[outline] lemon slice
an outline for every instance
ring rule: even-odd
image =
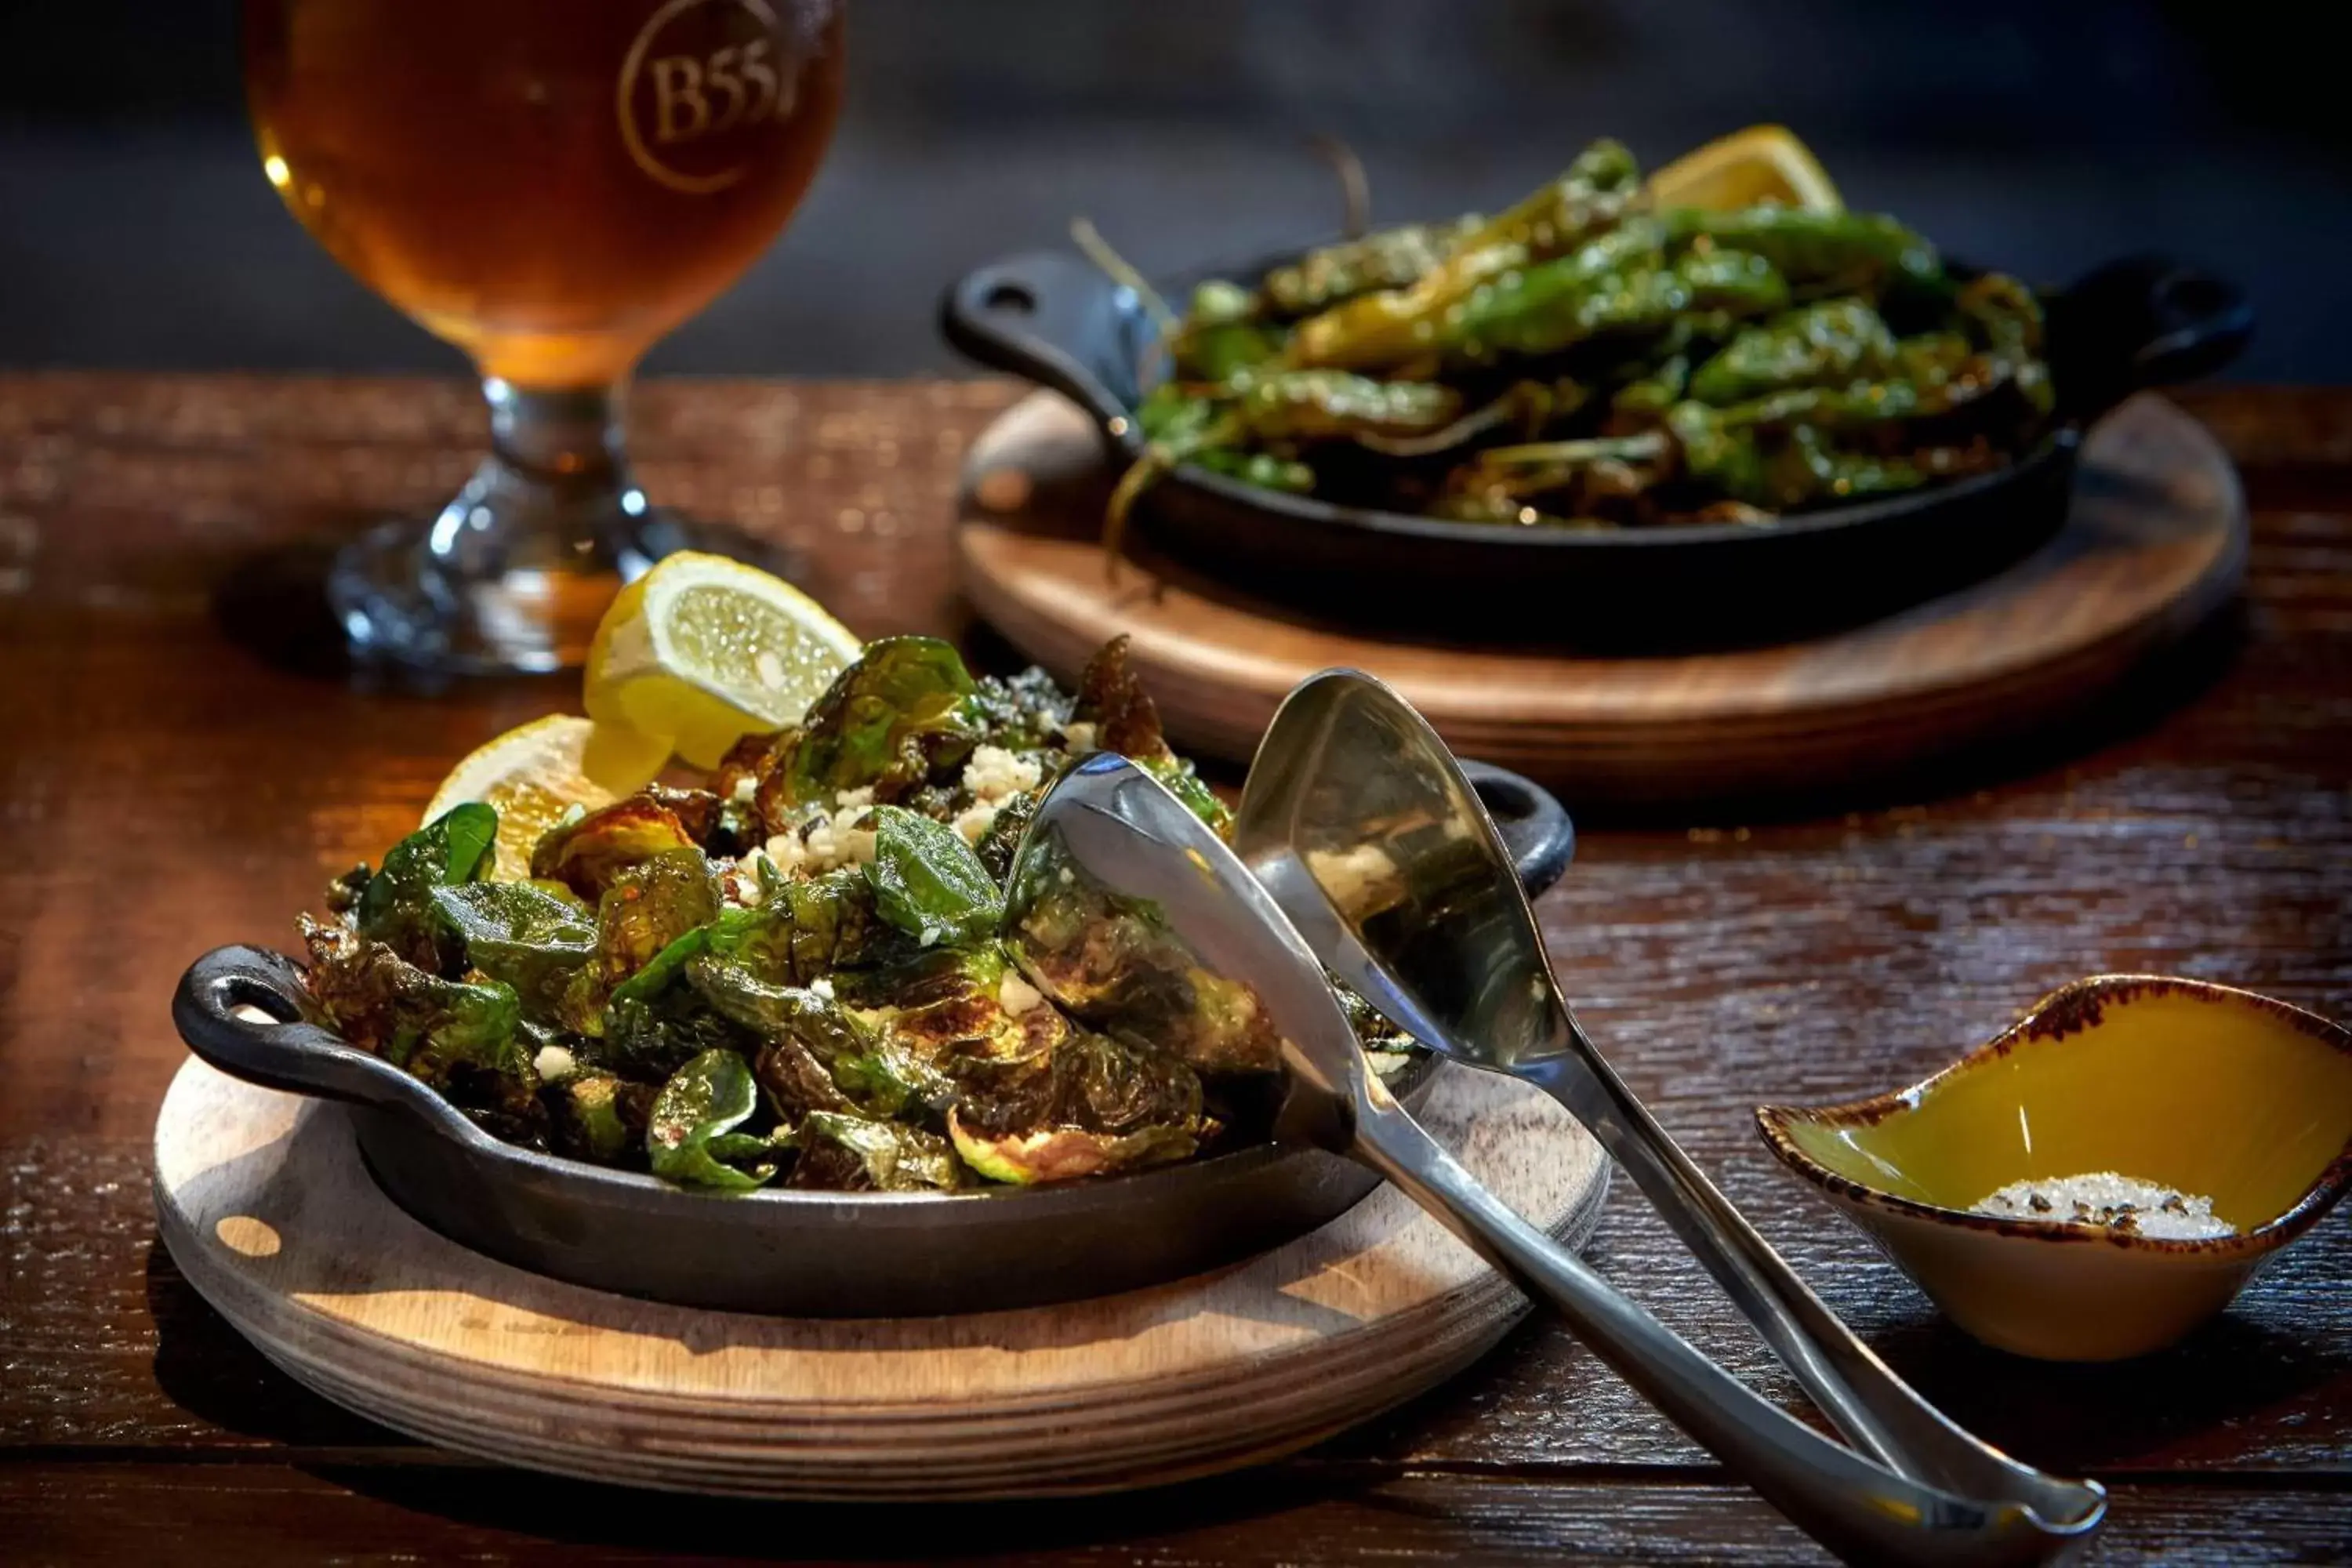
[[[1730,134],[1690,152],[1653,175],[1648,185],[1657,205],[1732,210],[1771,201],[1811,210],[1835,212],[1843,205],[1834,184],[1809,148],[1784,126],[1759,124]]]
[[[694,767],[711,768],[740,736],[795,724],[836,675],[859,657],[861,642],[804,593],[770,574],[728,558],[696,552],[669,555],[620,594],[600,624],[588,657],[583,695],[590,718],[664,742]]]
[[[499,880],[527,879],[531,849],[549,826],[574,804],[592,810],[639,787],[657,772],[667,756],[667,746],[651,745],[631,732],[614,733],[584,718],[553,714],[506,731],[462,759],[438,786],[422,819],[428,823],[460,804],[478,800],[499,812],[494,876]]]

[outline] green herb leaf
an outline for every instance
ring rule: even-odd
[[[763,1184],[775,1172],[772,1163],[747,1172],[723,1162],[721,1155],[745,1158],[746,1145],[738,1138],[716,1142],[749,1118],[756,1107],[756,1089],[750,1068],[739,1053],[715,1048],[695,1058],[671,1076],[656,1099],[646,1139],[653,1173],[681,1184],[727,1191],[747,1191]]]
[[[432,889],[432,905],[444,928],[461,941],[467,964],[514,987],[533,1014],[555,1012],[574,974],[595,955],[597,935],[593,921],[576,900],[556,897],[527,882],[477,882]]]
[[[436,888],[478,881],[490,870],[499,817],[493,808],[480,802],[463,803],[403,839],[385,855],[382,868],[368,882],[355,912],[360,935],[389,945],[403,958],[429,969],[442,968],[431,895]]]
[[[904,808],[885,805],[875,807],[876,853],[865,869],[881,918],[924,947],[977,942],[994,931],[1003,910],[1002,892],[975,852],[952,827]]]
[[[939,638],[898,636],[869,643],[859,660],[842,672],[811,710],[792,747],[785,772],[787,799],[793,805],[829,804],[844,790],[879,786],[886,795],[919,783],[934,768],[962,760],[984,731],[987,717],[975,697],[976,686],[953,647]]]

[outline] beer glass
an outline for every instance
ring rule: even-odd
[[[490,410],[491,455],[437,517],[382,525],[342,552],[330,575],[328,596],[356,652],[434,669],[473,672],[549,670],[582,661],[595,624],[618,586],[684,541],[680,525],[646,503],[622,450],[621,398],[631,369],[652,342],[707,304],[759,256],[803,196],[837,117],[842,87],[842,0],[245,0],[247,98],[266,174],[296,216],[341,265],[477,363]]]

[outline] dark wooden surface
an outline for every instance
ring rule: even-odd
[[[52,375],[0,377],[0,1559],[634,1561],[676,1552],[1107,1563],[1805,1560],[1808,1547],[1552,1327],[1536,1322],[1445,1391],[1277,1468],[1138,1499],[948,1511],[763,1508],[661,1500],[517,1475],[436,1454],[332,1408],[273,1371],[198,1300],[154,1241],[145,1143],[158,1098],[181,1054],[163,1005],[186,959],[222,941],[282,942],[329,872],[398,835],[449,762],[496,730],[576,699],[563,679],[415,694],[305,668],[299,606],[277,592],[316,551],[385,509],[427,507],[462,480],[480,440],[470,391],[436,382]],[[2042,1465],[2104,1477],[2117,1493],[2101,1561],[2320,1561],[2352,1556],[2352,1229],[2332,1217],[2221,1321],[2170,1354],[2120,1368],[2044,1368],[1975,1348],[1766,1159],[1747,1121],[1755,1101],[1839,1100],[1908,1080],[1993,1031],[2043,989],[2094,969],[2166,970],[2243,984],[2341,1017],[2352,997],[2352,395],[2235,390],[2188,398],[2243,464],[2256,528],[2247,604],[2097,717],[1878,799],[1832,800],[1769,820],[1589,822],[1580,863],[1541,912],[1583,1016],[1666,1123],[1867,1338],[1960,1420]],[[957,458],[1014,389],[998,384],[664,384],[643,389],[632,422],[645,479],[661,499],[760,531],[802,552],[813,586],[858,631],[944,629],[1003,658],[956,602],[945,545]],[[1763,1354],[1629,1191],[1605,1217],[1595,1253],[1603,1270],[1721,1357],[1786,1393]]]

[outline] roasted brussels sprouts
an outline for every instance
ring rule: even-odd
[[[1123,749],[1220,826],[1225,808],[1166,742],[1159,715],[1116,642],[1092,660],[1075,700],[1040,672],[974,680],[948,644],[908,637],[875,643],[794,728],[737,743],[702,789],[656,786],[551,827],[533,848],[530,880],[491,881],[497,818],[487,805],[461,805],[330,888],[330,921],[302,921],[318,1013],[349,1040],[416,1073],[494,1135],[573,1159],[641,1171],[713,1194],[761,1188],[915,1192],[1076,1180],[1175,1160],[1265,1133],[1278,1093],[1278,1043],[1244,994],[1191,966],[1144,910],[1072,889],[1031,915],[1052,928],[1043,952],[1066,1014],[1012,961],[1003,932],[1005,881],[1043,791],[1088,750]],[[1367,1043],[1395,1047],[1358,1005]]]

